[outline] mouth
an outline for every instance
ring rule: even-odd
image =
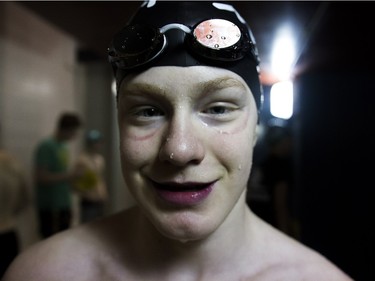
[[[214,182],[206,183],[185,183],[181,184],[177,183],[161,183],[153,182],[155,188],[168,191],[175,192],[180,192],[197,191],[202,190],[210,186]]]
[[[153,182],[154,190],[155,188],[156,193],[161,200],[169,204],[177,206],[189,206],[196,205],[201,203],[207,199],[213,189],[216,181],[205,183],[163,183]]]

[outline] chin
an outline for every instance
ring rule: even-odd
[[[184,211],[176,213],[166,215],[161,219],[155,218],[151,219],[154,226],[161,234],[167,238],[178,241],[183,242],[195,241],[204,239],[216,230],[218,226],[210,219],[206,216],[202,215],[189,211]]]
[[[191,230],[185,231],[187,230],[179,230],[181,229],[171,231],[164,229],[159,229],[159,231],[165,238],[183,243],[186,243],[200,241],[205,239],[210,236],[210,234],[214,231],[201,231],[203,230],[198,231],[195,229],[191,231]]]

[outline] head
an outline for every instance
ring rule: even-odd
[[[75,113],[67,112],[63,112],[59,117],[57,122],[56,135],[57,139],[63,141],[69,141],[73,139],[77,136],[78,131],[81,127],[82,126],[82,122],[79,116]]]
[[[195,240],[205,238],[225,223],[230,223],[235,213],[242,212],[246,205],[244,196],[252,162],[253,149],[256,139],[255,131],[261,98],[261,91],[258,73],[258,60],[254,40],[246,24],[232,6],[205,1],[201,2],[164,1],[149,7],[145,3],[125,28],[116,35],[109,49],[109,58],[114,70],[118,87],[118,118],[120,134],[121,163],[126,184],[141,208],[156,228],[167,237],[180,240]],[[213,33],[200,35],[199,23],[212,18],[226,21],[213,22]],[[212,47],[207,47],[210,43],[198,43],[207,35],[212,35],[216,40]],[[234,28],[241,39],[231,38]],[[151,33],[151,42],[144,38]],[[229,40],[228,46],[221,48],[221,44],[225,44]],[[154,31],[143,26],[155,27]],[[227,25],[226,20],[236,24]],[[198,30],[192,31],[198,23]],[[225,26],[218,29],[216,24]],[[139,33],[132,33],[135,28]],[[140,32],[146,35],[138,36]]]
[[[103,137],[101,133],[97,130],[89,130],[86,134],[85,142],[86,148],[90,151],[95,152],[99,152],[100,149],[103,141]]]

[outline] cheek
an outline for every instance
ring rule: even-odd
[[[120,137],[120,149],[122,164],[128,169],[134,169],[138,168],[144,164],[150,158],[151,152],[151,146],[144,143],[146,142],[132,140],[126,137]]]
[[[248,137],[246,137],[241,133],[233,136],[225,137],[218,139],[218,148],[217,155],[221,155],[223,160],[226,164],[230,170],[240,170],[247,169],[251,166],[252,162],[253,152],[253,140]]]
[[[233,134],[224,135],[216,138],[216,154],[219,160],[227,171],[230,178],[232,182],[236,181],[239,186],[246,184],[249,176],[252,165],[253,157],[253,152],[255,133],[255,129],[251,126],[247,126],[244,130]]]
[[[131,137],[131,135],[127,126],[119,126],[120,136],[120,147],[121,161],[124,169],[128,171],[132,168],[137,168],[143,160],[144,154],[144,150],[145,148],[142,141],[141,142]]]

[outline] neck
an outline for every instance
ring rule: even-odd
[[[183,242],[170,239],[164,236],[157,231],[147,218],[140,214],[136,228],[138,228],[136,242],[138,244],[136,252],[143,253],[147,252],[146,256],[150,256],[150,264],[158,265],[159,270],[168,270],[168,272],[199,272],[204,275],[217,272],[218,268],[225,271],[232,271],[227,267],[232,267],[234,263],[244,263],[244,255],[247,255],[251,247],[251,241],[253,236],[251,224],[252,214],[245,202],[245,192],[244,192],[231,212],[220,226],[211,234],[206,238],[194,241]]]

